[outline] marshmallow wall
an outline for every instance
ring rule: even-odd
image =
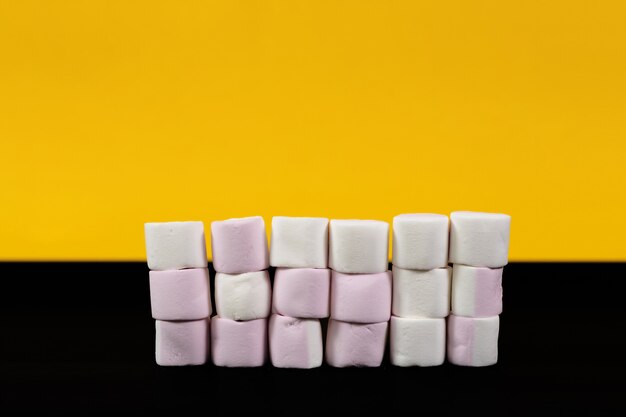
[[[309,369],[318,367],[325,363],[332,367],[376,367],[381,365],[387,351],[391,365],[403,367],[428,367],[442,365],[446,360],[453,365],[479,367],[497,364],[503,271],[508,259],[510,216],[503,214],[454,211],[450,216],[423,213],[401,214],[393,219],[392,270],[388,270],[389,248],[389,223],[375,220],[330,220],[325,218],[277,216],[273,218],[269,246],[263,217],[257,216],[211,222],[211,245],[213,253],[215,304],[211,302],[211,279],[207,265],[205,234],[203,222],[145,223],[145,236],[149,275],[151,314],[155,321],[155,360],[161,366],[203,365],[211,360],[214,365],[225,367],[260,367],[270,362],[275,367]]]

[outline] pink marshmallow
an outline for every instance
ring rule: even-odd
[[[492,269],[488,268],[466,266],[458,264],[453,264],[452,290],[451,301],[452,313],[456,315],[468,317],[486,317],[498,315],[502,312],[502,278],[503,268]]]
[[[196,320],[209,317],[212,312],[212,307],[210,297],[209,276],[208,269],[204,268],[158,271],[150,271],[149,274],[152,317],[159,320]]]
[[[448,325],[447,356],[449,362],[456,365],[477,367],[493,365],[498,362],[498,351],[499,316],[480,318],[470,318],[453,315],[448,316]]]
[[[290,368],[309,369],[321,366],[323,357],[323,352],[322,333],[320,321],[316,319],[302,319],[282,316],[275,314],[270,317],[268,333],[270,355],[271,359],[272,365],[279,368]]]
[[[261,319],[246,321],[235,321],[216,316],[212,318],[211,345],[211,351],[213,363],[218,366],[229,367],[257,367],[261,366],[265,363],[267,356],[267,319]]]
[[[155,351],[156,361],[157,365],[166,366],[201,365],[206,362],[208,354],[209,336],[209,329],[210,319],[206,319],[191,321],[166,321],[156,320],[155,326],[156,330],[156,346]]]
[[[254,217],[238,218],[221,221],[214,221],[211,225],[213,266],[217,272],[232,274],[260,271],[269,268],[269,257],[267,239],[263,217]]]
[[[330,366],[337,367],[348,367],[352,366],[363,367],[378,367],[382,362],[385,350],[388,322],[365,324],[361,324],[349,323],[331,319],[329,322],[326,346],[326,361]]]
[[[390,320],[391,315],[392,293],[392,276],[390,271],[372,274],[346,274],[333,271],[331,285],[331,317],[337,320],[355,323],[376,323]]]
[[[329,269],[295,268],[277,268],[275,274],[273,292],[273,311],[285,316],[303,318],[324,318],[329,316],[330,295],[330,286],[331,274]]]

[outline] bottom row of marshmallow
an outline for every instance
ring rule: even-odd
[[[274,314],[268,319],[261,319],[246,321],[234,321],[217,316],[195,321],[156,321],[156,363],[163,366],[200,365],[207,361],[209,349],[214,365],[227,367],[261,367],[268,359],[268,345],[271,362],[275,367],[308,369],[321,366],[324,355],[321,322],[316,319],[299,319]],[[487,366],[497,363],[498,349],[499,317],[471,318],[449,315],[448,320],[447,343],[446,349],[446,318],[408,318],[392,317],[390,323],[390,360],[393,365],[404,367],[411,366],[435,366],[443,364],[447,353],[448,361],[456,365],[471,366]],[[330,319],[328,327],[325,356],[328,364],[334,367],[346,367],[350,366],[373,367],[380,366],[384,356],[389,322],[357,324]]]

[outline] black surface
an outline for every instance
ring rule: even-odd
[[[1,416],[23,413],[50,414],[110,415],[154,413],[176,415],[199,408],[202,415],[266,411],[276,414],[329,413],[330,408],[357,413],[379,410],[391,413],[403,411],[415,415],[610,415],[626,415],[625,313],[623,283],[626,278],[626,264],[510,264],[504,271],[504,312],[501,317],[498,364],[488,368],[461,368],[449,364],[433,368],[395,368],[386,361],[379,369],[334,369],[326,366],[308,371],[275,369],[270,366],[254,369],[226,369],[210,366],[163,369],[154,363],[154,324],[150,316],[148,270],[144,263],[0,263],[2,324],[0,386]]]

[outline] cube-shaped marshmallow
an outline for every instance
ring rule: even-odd
[[[403,214],[393,217],[393,238],[392,257],[394,265],[404,269],[431,270],[431,269],[447,267],[448,260],[449,221],[447,216],[439,214],[419,213],[421,214]]]
[[[329,321],[326,345],[326,361],[330,366],[337,367],[377,367],[381,365],[385,350],[388,325],[387,321],[379,323],[361,324],[351,323],[330,319]]]
[[[209,317],[212,311],[209,282],[209,273],[207,268],[193,268],[193,269],[158,271],[150,271],[149,276],[152,317],[161,320],[196,320]]]
[[[330,269],[296,268],[277,268],[275,273],[272,300],[274,312],[285,316],[303,318],[325,318],[329,316],[330,307],[330,289],[331,273]]]
[[[331,318],[342,321],[356,323],[374,323],[388,321],[391,315],[392,293],[392,276],[391,271],[374,274],[344,274],[333,270],[331,284]]]
[[[410,318],[442,318],[448,316],[450,309],[450,286],[451,268],[439,268],[426,271],[418,270],[411,270],[399,268],[393,265],[393,295],[392,314],[399,317]]]
[[[156,320],[155,325],[156,332],[155,337],[156,345],[155,350],[156,364],[164,366],[202,365],[207,361],[209,341],[209,330],[210,318],[191,321],[166,321]]]
[[[308,369],[321,366],[323,358],[323,346],[321,325],[319,319],[304,319],[282,316],[274,313],[269,320],[269,325],[268,334],[270,357],[273,366],[280,368],[293,368]]]
[[[256,217],[237,218],[211,222],[212,248],[213,265],[216,271],[231,274],[238,274],[263,270],[269,268],[269,259],[267,239],[263,217],[255,216]]]
[[[496,316],[502,312],[502,278],[503,268],[493,269],[467,266],[458,264],[454,264],[452,278],[452,294],[451,299],[452,309],[452,313],[459,316],[472,317],[483,317]]]
[[[400,367],[421,366],[419,367],[437,366],[443,364],[445,359],[446,347],[446,324],[444,318],[403,318],[392,316],[390,323],[390,359],[392,364]]]
[[[215,280],[215,295],[216,309],[217,313],[221,318],[239,321],[252,320],[269,317],[271,305],[271,300],[272,290],[268,271],[253,272],[238,274],[233,274],[217,273]]]
[[[218,366],[227,367],[257,367],[261,366],[265,363],[267,356],[267,319],[260,319],[248,321],[235,321],[215,316],[212,318],[211,341],[211,354],[213,363]]]
[[[478,267],[500,268],[508,264],[508,257],[511,217],[505,214],[458,211],[450,214],[451,225],[450,246],[450,262]]]
[[[203,223],[199,221],[190,221],[186,222],[145,223],[144,228],[148,268],[152,270],[172,270],[188,268],[207,268],[207,261],[206,246]]]
[[[498,362],[498,353],[499,316],[488,317],[484,318],[470,318],[453,315],[449,315],[448,320],[447,357],[449,362],[456,365],[477,367],[493,365]]]
[[[275,216],[272,220],[270,255],[270,265],[277,267],[306,268],[328,268],[328,219],[324,218],[294,217]]]
[[[385,272],[388,268],[388,254],[389,224],[383,221],[369,220],[331,220],[329,235],[329,265],[331,269],[345,273],[355,273],[364,274]]]

